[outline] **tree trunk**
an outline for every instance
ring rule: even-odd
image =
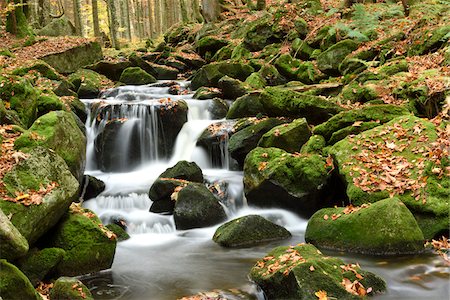
[[[125,4],[125,8],[126,24],[126,33],[128,40],[132,40],[131,28],[130,13],[129,1],[127,0],[123,0]]]
[[[162,32],[166,32],[169,27],[170,21],[170,11],[169,0],[161,0],[163,1],[162,20]]]
[[[216,0],[202,0],[202,14],[206,22],[213,22],[217,20],[221,12],[220,3]]]
[[[148,19],[149,25],[149,36],[152,37],[154,36],[154,18],[153,14],[152,1],[150,0],[147,1],[148,11],[148,15],[149,21]]]
[[[99,37],[101,36],[100,31],[99,21],[98,10],[98,4],[97,0],[92,0],[92,13],[93,23],[94,35],[95,37]]]
[[[125,0],[119,0],[120,16],[120,26],[122,30],[120,34],[122,38],[127,38],[127,33],[126,26],[127,28],[126,13],[126,7]]]
[[[22,1],[18,0],[10,0],[9,3],[13,3],[16,5],[13,11],[9,12],[6,17],[6,31],[19,37],[24,37],[32,34],[31,30],[28,24],[25,13],[23,8]],[[26,2],[23,3],[26,5]]]
[[[161,34],[162,29],[161,14],[161,8],[160,4],[161,4],[160,0],[154,0],[154,4],[155,6],[154,10],[155,16],[155,31],[157,35]]]
[[[77,35],[83,36],[83,24],[81,18],[81,0],[73,0],[74,21]]]
[[[188,13],[187,9],[186,0],[180,0],[180,7],[182,22],[184,23],[188,23],[189,21]]]
[[[201,13],[200,10],[201,6],[200,8],[199,0],[192,0],[193,15],[196,21],[200,23],[204,22],[204,18],[203,18]]]
[[[107,6],[109,21],[110,34],[111,38],[112,47],[113,47],[118,50],[120,49],[120,45],[119,44],[117,34],[117,14],[114,0],[107,0]]]

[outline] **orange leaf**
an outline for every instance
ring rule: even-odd
[[[319,300],[328,300],[327,293],[327,292],[323,290],[318,290],[320,291],[315,292],[315,296],[318,297]]]

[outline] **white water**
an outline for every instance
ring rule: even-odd
[[[285,210],[248,208],[242,196],[242,172],[228,170],[224,167],[213,169],[207,151],[195,146],[196,140],[207,126],[216,121],[210,120],[208,112],[209,102],[193,100],[191,95],[172,96],[167,93],[168,88],[154,87],[120,87],[115,99],[106,93],[102,99],[84,101],[88,107],[99,101],[105,101],[105,105],[126,106],[140,105],[151,106],[160,98],[170,98],[174,100],[185,100],[189,106],[188,120],[178,135],[172,157],[163,159],[157,155],[144,155],[138,168],[125,172],[103,172],[97,169],[94,152],[94,139],[105,126],[105,120],[87,122],[88,145],[87,150],[87,173],[105,181],[106,189],[99,197],[83,202],[85,206],[96,212],[106,224],[117,217],[126,221],[131,238],[118,244],[113,265],[111,270],[87,277],[83,280],[91,289],[97,299],[174,299],[204,291],[237,288],[248,291],[260,300],[264,298],[247,279],[247,274],[255,262],[275,246],[303,243],[307,221]],[[158,175],[182,159],[194,161],[201,167],[207,181],[212,182],[222,181],[227,183],[229,217],[233,218],[250,214],[259,214],[287,228],[294,235],[291,239],[247,249],[226,249],[215,244],[211,239],[218,225],[212,227],[182,231],[176,231],[172,216],[162,215],[149,212],[151,201],[146,194]],[[360,262],[363,268],[376,272],[388,281],[389,293],[374,298],[381,299],[448,299],[448,269],[442,268],[434,257],[421,257],[411,262],[400,259],[366,258],[344,255],[343,259],[349,262]],[[132,112],[140,116],[122,116],[132,120],[136,126],[158,126],[153,114],[149,120],[139,109],[126,109],[126,114]],[[124,129],[119,145],[111,145],[110,151],[126,152],[128,140]],[[156,141],[155,134],[143,130],[139,137],[144,140]],[[424,274],[430,279],[419,284],[407,278]],[[223,166],[229,166],[227,150],[221,153]],[[130,130],[134,126],[124,126]],[[124,163],[119,158],[117,164]],[[222,150],[227,149],[224,143]]]

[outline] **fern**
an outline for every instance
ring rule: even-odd
[[[352,21],[353,26],[361,32],[366,31],[370,31],[376,28],[377,27],[380,15],[378,12],[372,12],[368,13],[366,10],[365,6],[362,4],[355,4],[354,6],[353,4],[354,11],[352,15],[352,17],[353,23]]]
[[[362,42],[369,41],[369,38],[367,36],[357,29],[353,29],[346,24],[339,22],[338,21],[331,29],[330,27],[329,34],[334,29],[334,33],[339,32],[339,34],[343,37],[350,38],[355,40],[359,42]]]

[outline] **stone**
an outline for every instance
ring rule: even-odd
[[[338,258],[324,256],[319,250],[312,245],[308,244],[299,244],[296,246],[282,246],[275,248],[267,254],[265,258],[259,260],[251,270],[249,276],[264,292],[269,299],[317,299],[316,294],[320,291],[326,292],[326,297],[338,299],[361,299],[361,297],[348,292],[342,282],[351,284],[356,281],[360,284],[359,287],[367,291],[371,288],[370,295],[386,291],[386,284],[383,279],[372,273],[361,269],[358,264],[347,264]]]
[[[19,257],[26,255],[29,249],[29,245],[27,241],[23,236],[17,229],[10,221],[8,217],[7,217],[0,208],[0,257],[11,261]]]
[[[0,198],[0,207],[7,216],[11,215],[10,221],[27,240],[29,244],[33,244],[39,238],[51,228],[55,225],[73,201],[77,200],[79,186],[78,181],[72,175],[63,159],[53,151],[42,147],[35,147],[28,153],[29,157],[21,161],[5,174],[3,178],[4,185],[8,193],[15,196],[16,192],[27,194],[31,190],[38,191],[41,187],[46,188],[52,188],[51,192],[42,197],[42,203],[38,205],[34,204],[27,206],[22,203],[16,202],[11,202]]]
[[[61,262],[57,265],[56,272],[59,276],[76,276],[99,271],[110,268],[112,264],[115,253],[117,241],[116,236],[102,224],[99,218],[91,211],[76,204],[72,204],[69,210],[52,230],[45,235],[45,246],[60,248],[66,252]]]
[[[113,62],[104,60],[100,61],[87,67],[86,68],[90,69],[96,72],[105,76],[109,79],[115,81],[119,81],[121,75],[124,70],[129,67],[133,67],[131,62],[126,60],[124,61]]]
[[[245,95],[235,100],[232,104],[226,116],[227,119],[235,119],[247,117],[253,117],[259,115],[265,115],[267,114],[261,100],[262,96],[261,97],[262,92],[252,92]],[[257,74],[256,72],[252,74]]]
[[[62,80],[62,79],[61,75],[57,74],[55,70],[49,65],[43,61],[36,61],[38,62],[33,62],[31,65],[18,68],[13,70],[12,73],[14,75],[23,76],[27,74],[28,72],[33,71],[37,72],[43,77],[47,78],[51,80]]]
[[[37,34],[41,36],[54,36],[52,37],[61,36],[72,36],[76,35],[76,30],[74,26],[67,17],[63,15],[62,17],[54,19],[53,18],[51,22],[41,29],[37,31]]]
[[[325,201],[325,193],[330,194],[327,188],[327,183],[330,177],[331,166],[328,166],[324,157],[316,154],[291,154],[281,149],[275,148],[262,148],[258,147],[251,151],[247,156],[244,163],[244,191],[248,204],[260,207],[272,207],[284,208],[302,215],[306,216],[310,215],[318,209]]]
[[[102,192],[105,190],[105,183],[101,180],[93,176],[89,175],[84,175],[83,180],[82,186],[84,187],[84,194],[81,195],[85,201],[96,197]]]
[[[133,67],[138,67],[154,77],[158,75],[157,71],[146,61],[141,57],[134,52],[132,52],[129,56],[128,58],[130,62]]]
[[[91,293],[89,289],[79,280],[75,278],[67,277],[59,277],[55,282],[53,287],[50,291],[50,299],[55,300],[64,300],[68,299],[75,300],[93,300],[94,298]]]
[[[367,254],[372,255],[393,255],[416,254],[424,251],[424,240],[423,235],[413,215],[404,204],[396,197],[378,201],[372,204],[357,207],[351,206],[344,208],[325,208],[318,211],[309,220],[305,235],[306,242],[310,243],[321,249],[332,249],[332,250]]]
[[[79,98],[89,99],[98,98],[101,90],[106,86],[109,81],[106,77],[95,72],[91,70],[85,69],[81,69],[72,74],[68,76],[68,81],[74,86]]]
[[[273,128],[264,134],[261,138],[258,143],[258,147],[268,148],[273,147],[281,149],[291,153],[299,152],[301,148],[308,140],[311,135],[311,131],[309,127],[305,118],[301,118],[292,121],[291,123],[279,125]]]
[[[249,89],[244,83],[237,79],[232,78],[227,76],[223,76],[218,82],[218,86],[222,91],[223,96],[225,99],[234,100],[246,94],[249,90]]]
[[[178,78],[179,70],[175,68],[169,66],[157,64],[155,63],[148,63],[156,72],[156,79],[161,80],[175,80]]]
[[[186,186],[189,182],[185,180],[178,179],[164,178],[157,178],[154,182],[150,188],[149,193],[149,197],[153,202],[150,208],[150,212],[159,213],[163,213],[172,214],[175,206],[175,201],[172,197],[172,195],[175,191],[176,188]]]
[[[42,300],[41,296],[36,292],[33,286],[28,279],[17,267],[3,259],[0,259],[0,294],[3,299],[29,299]]]
[[[86,137],[77,125],[75,118],[71,113],[62,111],[54,111],[46,114],[35,121],[32,126],[15,141],[15,149],[26,152],[28,152],[38,146],[45,147],[54,151],[63,158],[72,173],[77,179],[81,181],[86,161]]]
[[[130,238],[129,234],[127,233],[125,229],[120,226],[116,224],[109,224],[105,226],[116,235],[118,241],[122,241],[126,240]]]
[[[201,57],[205,58],[207,56],[211,57],[211,56],[222,48],[228,45],[230,43],[226,40],[222,39],[212,36],[206,36],[199,39],[196,43],[197,52],[199,53]]]
[[[318,82],[325,77],[321,73],[313,63],[308,61],[304,62],[298,59],[290,57],[290,54],[283,54],[275,61],[275,65],[278,70],[281,74],[289,79],[299,81],[306,84],[310,84]]]
[[[240,62],[222,61],[224,62],[212,63],[204,66],[194,74],[191,82],[191,86],[192,90],[196,90],[203,86],[213,87],[217,87],[219,81],[222,77],[226,75],[232,78],[237,79],[244,81],[253,71],[254,73],[254,68],[247,64],[239,63]]]
[[[264,218],[258,215],[248,215],[230,221],[220,226],[214,234],[213,241],[224,247],[231,248],[237,248],[252,247],[264,243],[290,238],[291,236],[290,232],[283,227],[271,222]]]
[[[346,57],[348,55],[358,48],[357,43],[352,40],[343,40],[330,47],[326,50],[317,56],[317,66],[321,72],[332,76],[336,76],[340,75],[339,70],[339,66]]]
[[[300,152],[301,153],[317,154],[321,155],[326,145],[326,142],[323,136],[319,135],[312,135],[306,143],[301,147]]]
[[[175,200],[175,206],[173,215],[177,230],[184,230],[212,226],[224,221],[226,218],[226,214],[224,209],[216,198],[204,185],[196,183],[189,183],[179,191],[173,197]]]
[[[143,85],[147,84],[154,83],[157,81],[154,77],[146,72],[139,67],[129,67],[123,71],[120,77],[119,81],[125,84],[130,85]]]
[[[217,88],[207,87],[202,87],[198,88],[193,97],[194,99],[203,100],[211,99],[222,96],[222,92]]]
[[[450,25],[445,25],[435,29],[430,32],[425,32],[419,36],[421,36],[421,39],[417,43],[413,43],[410,47],[407,52],[408,56],[416,56],[426,54],[430,52],[435,51],[447,44],[450,37],[449,33],[450,31]]]
[[[81,45],[76,46],[62,52],[45,55],[40,58],[51,66],[58,72],[64,74],[72,73],[82,68],[95,63],[101,60],[103,56],[100,44],[97,42],[92,41]]]
[[[169,168],[159,175],[158,178],[167,178],[180,179],[189,181],[202,183],[204,180],[203,176],[202,171],[198,165],[194,162],[189,162],[185,160],[177,162],[174,166]]]

